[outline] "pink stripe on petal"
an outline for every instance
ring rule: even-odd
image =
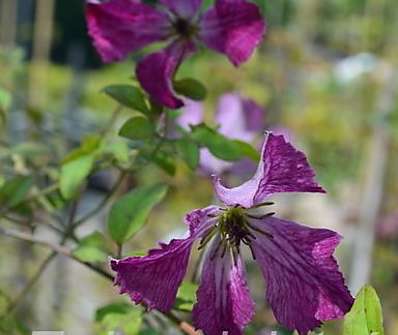
[[[104,62],[111,62],[120,60],[126,57],[129,53],[137,50],[151,43],[165,39],[169,36],[171,25],[165,13],[160,12],[148,5],[132,0],[112,0],[101,3],[92,1],[87,3],[86,10],[86,17],[89,34],[92,37],[94,45]]]
[[[209,9],[202,18],[200,36],[207,46],[219,52],[226,54],[232,63],[237,66],[249,59],[255,49],[261,41],[265,32],[265,22],[257,5],[243,0],[217,0],[215,6]]]
[[[184,105],[183,100],[177,97],[174,91],[172,82],[175,72],[183,60],[196,50],[192,43],[178,42],[174,42],[173,44],[159,52],[148,55],[142,61],[138,63],[136,70],[136,75],[142,86],[152,98],[156,102],[169,108],[176,109],[181,107]]]
[[[253,252],[260,267],[267,283],[266,297],[278,321],[291,330],[298,330],[300,335],[305,335],[311,330],[321,325],[322,321],[341,318],[349,311],[353,303],[353,299],[344,283],[344,279],[333,256],[336,247],[342,238],[337,233],[324,229],[314,229],[291,222],[275,218],[269,218],[261,220],[250,220],[252,225],[272,236],[272,238],[256,232],[256,238],[252,243]]]
[[[213,243],[205,260],[203,267],[201,281],[197,296],[198,301],[193,310],[193,319],[195,327],[202,330],[205,335],[221,335],[224,331],[231,335],[243,335],[243,329],[250,321],[254,314],[254,303],[251,298],[249,290],[247,286],[245,270],[240,259],[237,260],[237,264],[235,266],[228,251],[222,259],[219,254],[214,259],[210,256],[215,252],[220,239],[216,239]]]
[[[274,135],[270,132],[267,138],[264,142],[261,159],[255,174],[250,180],[239,186],[234,188],[227,188],[221,184],[220,178],[214,176],[214,183],[215,191],[219,199],[227,205],[241,205],[242,207],[249,208],[263,201],[266,197],[279,192],[316,192],[325,193],[324,189],[315,181],[315,173],[309,164],[304,153],[294,148],[291,144],[286,141],[282,135]]]

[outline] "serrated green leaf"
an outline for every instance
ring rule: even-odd
[[[8,207],[10,208],[15,207],[21,203],[31,188],[33,184],[33,178],[28,176],[18,176],[6,181],[3,185],[0,190],[0,207]]]
[[[366,285],[361,289],[356,298],[353,306],[350,312],[345,316],[344,325],[344,335],[384,335],[383,320],[381,304],[376,292],[373,287]]]
[[[121,197],[112,207],[110,213],[108,221],[108,229],[113,240],[118,244],[122,244],[132,237],[135,233],[139,231],[145,223],[149,214],[153,207],[163,199],[167,192],[167,186],[160,184],[155,185],[139,187]]]
[[[193,100],[200,101],[205,99],[207,94],[207,92],[206,88],[202,83],[197,80],[190,78],[187,78],[183,79],[174,81],[173,85],[176,92],[180,94],[190,98]]]
[[[126,138],[134,140],[142,140],[150,138],[155,134],[155,126],[146,118],[142,116],[134,116],[125,122],[125,123],[119,131],[119,135]]]
[[[131,109],[139,111],[145,114],[147,114],[149,111],[144,95],[140,89],[131,85],[127,85],[122,84],[118,85],[111,85],[104,88],[103,91],[109,96],[115,100],[122,105]]]
[[[176,142],[178,152],[179,152],[182,158],[191,169],[194,170],[196,169],[199,163],[200,153],[198,145],[187,137]]]
[[[84,181],[89,175],[93,167],[95,160],[95,155],[86,155],[74,160],[68,162],[62,165],[61,169],[60,178],[60,191],[62,195],[65,199],[69,199],[73,198],[81,185]]]

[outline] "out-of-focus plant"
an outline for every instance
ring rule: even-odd
[[[32,280],[36,280],[56,254],[61,254],[85,266],[106,279],[114,279],[108,268],[108,256],[119,259],[127,255],[138,255],[137,250],[126,250],[126,245],[145,225],[153,208],[161,204],[170,188],[165,181],[176,175],[181,161],[193,172],[200,164],[200,150],[206,149],[219,160],[232,162],[245,158],[257,162],[258,153],[251,145],[228,136],[218,128],[204,123],[190,127],[177,127],[179,114],[170,108],[182,105],[185,98],[201,101],[209,96],[213,98],[228,89],[238,89],[251,92],[252,97],[260,97],[263,104],[279,105],[273,97],[275,81],[283,86],[290,78],[281,78],[281,73],[270,63],[265,65],[266,53],[258,55],[244,70],[259,82],[270,80],[266,91],[260,86],[240,80],[240,74],[221,65],[218,59],[206,69],[200,61],[193,65],[188,61],[181,73],[189,76],[173,77],[185,54],[181,55],[178,64],[169,64],[171,49],[158,54],[144,77],[138,73],[138,79],[106,86],[102,93],[115,108],[104,127],[86,135],[71,151],[52,134],[43,140],[40,125],[32,132],[32,139],[41,134],[41,140],[12,143],[0,137],[0,215],[2,219],[0,234],[43,246],[51,251]],[[329,92],[344,90],[347,101],[358,92],[367,93],[371,102],[373,89],[372,84],[348,89],[336,81],[329,69],[329,76],[309,77],[303,90],[309,102],[302,115],[298,112],[292,122],[297,129],[309,134],[306,140],[318,166],[331,164],[352,156],[353,148],[346,145],[354,135],[352,124],[360,132],[366,132],[367,115],[363,116],[365,127],[355,124],[359,120],[348,115],[343,119],[333,112],[347,102],[336,102],[336,96]],[[133,291],[131,298],[143,305],[135,307],[129,303],[116,301],[98,309],[95,316],[96,331],[100,334],[117,331],[127,335],[164,333],[163,320],[187,334],[196,334],[191,324],[190,315],[196,303],[197,284],[186,280],[178,290],[177,299],[170,311],[148,313],[146,298]],[[383,335],[381,311],[378,299],[371,287],[365,287],[359,294],[351,312],[346,315],[343,335]],[[77,212],[92,177],[103,171],[109,171],[117,177],[99,204],[80,216]],[[15,310],[23,297],[10,297],[0,294],[0,330],[10,333],[24,334],[28,331],[14,316]],[[274,5],[257,1],[263,11],[270,12],[270,19],[279,27],[288,26],[290,17],[299,6],[292,1],[284,1]],[[335,14],[321,6],[314,8],[327,19],[324,26],[319,26],[313,39],[331,39],[331,43],[343,49],[346,41],[339,28],[332,37],[325,35],[324,30],[329,21],[335,22]],[[107,230],[81,235],[79,229],[108,206]],[[13,88],[0,82],[0,122],[7,126],[7,112],[11,107]],[[336,246],[336,241],[323,240],[313,248],[312,262],[329,257]],[[190,30],[185,17],[179,15],[173,26],[184,37],[193,38],[199,32]],[[247,228],[246,223],[234,226],[238,231],[222,231],[225,244],[232,234],[250,245],[247,239],[251,231],[241,230]],[[142,171],[152,167],[160,170],[165,174],[147,183],[133,180]],[[227,54],[235,64],[247,59],[239,48],[231,50],[224,45],[217,50]],[[351,301],[347,296],[343,311],[328,311],[324,295],[313,297],[322,301],[326,318],[334,318],[346,312]],[[164,57],[172,69],[160,67],[167,79],[149,76]],[[221,217],[227,221],[233,219],[240,222],[244,215],[229,209]],[[42,239],[39,234],[42,227],[58,236],[55,242]],[[284,308],[291,305],[288,300],[276,303],[281,320],[285,321]],[[336,0],[333,5],[344,7],[344,12],[350,13],[357,5]],[[295,53],[295,45],[288,38],[282,46],[292,51],[292,64],[295,57],[305,57]],[[256,23],[252,47],[259,42],[258,11],[255,12]],[[301,333],[314,328],[323,317],[315,315],[313,324],[302,326]],[[290,251],[286,261],[290,265],[293,259],[302,264],[301,255]],[[311,134],[311,128],[321,128],[323,138]],[[296,101],[290,96],[292,102],[287,105],[287,112],[297,108]],[[304,264],[311,273],[311,281],[321,274]],[[223,243],[215,244],[215,254],[223,253]],[[118,52],[105,43],[105,53]],[[202,236],[204,246],[214,235]],[[355,162],[346,166],[349,173],[355,169]],[[330,243],[323,256],[321,243]],[[243,315],[239,325],[246,324],[249,316]],[[382,34],[387,25],[371,33]],[[242,206],[255,210],[258,203]],[[119,58],[120,55],[106,54],[105,58]],[[284,159],[276,164],[282,168],[288,159]],[[363,24],[368,25],[374,22],[371,16]],[[160,255],[158,250],[149,254],[155,258]],[[194,233],[197,218],[191,218]],[[279,10],[283,7],[287,8],[281,18]],[[279,296],[275,295],[269,299],[275,303]],[[294,329],[295,322],[284,322]],[[189,19],[195,16],[195,12],[189,12]],[[159,93],[157,83],[165,90]],[[352,31],[359,33],[356,23]],[[303,163],[295,166],[299,170],[303,168]],[[280,254],[290,248],[288,243]],[[227,198],[225,204],[234,206]],[[86,97],[94,105],[94,98]],[[277,334],[291,334],[288,330]],[[170,4],[183,2],[163,1]],[[157,1],[144,1],[151,5]],[[289,153],[297,151],[288,147]],[[213,5],[210,0],[204,6]],[[226,1],[218,1],[221,7]],[[125,191],[133,183],[133,189]],[[99,37],[97,43],[105,42]],[[340,131],[331,131],[332,126]],[[257,331],[248,329],[249,334]],[[256,219],[255,213],[248,213]]]

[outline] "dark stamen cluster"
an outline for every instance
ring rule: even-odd
[[[173,25],[175,30],[178,35],[183,37],[189,39],[196,34],[197,29],[189,20],[181,18],[178,18],[174,23]]]
[[[220,241],[210,257],[213,259],[217,256],[224,257],[227,252],[231,253],[236,264],[237,257],[240,253],[240,247],[242,243],[248,246],[252,250],[253,258],[255,258],[251,245],[252,241],[256,239],[255,232],[263,234],[272,239],[272,235],[255,227],[249,222],[249,218],[256,219],[261,219],[267,216],[275,215],[274,213],[270,213],[260,216],[255,216],[248,213],[246,209],[238,206],[232,208],[220,209],[224,212],[219,216],[217,225],[213,227],[201,241],[199,249],[202,249],[214,236],[219,235]],[[262,206],[266,206],[274,204],[273,203],[266,203],[260,205]]]

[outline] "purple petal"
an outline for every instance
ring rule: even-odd
[[[257,5],[243,0],[217,0],[215,6],[209,9],[202,18],[200,36],[208,47],[222,53],[226,54],[232,63],[237,66],[249,59],[255,49],[260,43],[265,32],[265,22]]]
[[[190,238],[182,240],[173,240],[167,245],[161,245],[161,249],[152,249],[146,257],[130,257],[120,260],[111,260],[111,266],[112,270],[117,272],[115,284],[120,286],[120,294],[128,293],[131,299],[137,304],[143,303],[150,308],[155,308],[161,311],[166,312],[171,309],[175,301],[177,291],[186,273],[191,248],[194,240]]]
[[[146,57],[137,65],[136,72],[137,77],[143,87],[152,98],[156,102],[169,108],[173,108],[174,109],[182,107],[184,104],[182,100],[176,96],[173,88],[172,81],[174,75],[178,67],[185,58],[194,51],[194,47],[192,44],[175,42],[165,49],[159,52],[151,54]]]
[[[195,240],[203,236],[214,223],[214,218],[210,214],[214,213],[217,209],[214,205],[210,207],[193,211],[187,215],[186,220],[190,227],[190,236],[185,239],[172,240],[169,244],[160,244],[160,249],[151,249],[146,257],[130,257],[120,260],[111,260],[111,266],[112,270],[117,272],[115,284],[119,286],[121,294],[127,293],[135,303],[140,304],[142,303],[150,308],[154,308],[164,312],[170,310],[174,304],[178,289],[186,273],[192,245]]]
[[[247,116],[244,112],[242,100],[240,95],[233,93],[229,93],[224,95],[220,97],[216,114],[216,121],[220,124],[219,132],[229,138],[236,139],[243,141],[250,142],[254,139],[255,133],[248,130],[246,126],[246,116]]]
[[[197,209],[190,212],[185,216],[185,222],[189,227],[190,233],[192,237],[196,239],[205,234],[208,230],[214,224],[216,220],[216,216],[220,208],[216,206],[209,206],[202,209]]]
[[[203,104],[192,100],[186,99],[185,102],[184,107],[180,116],[177,118],[176,123],[182,128],[186,130],[190,130],[190,126],[193,125],[192,126],[200,124],[203,120],[204,113],[203,108]]]
[[[176,16],[184,18],[192,18],[199,10],[202,3],[202,0],[160,0],[160,4],[161,3],[168,7]]]
[[[291,330],[297,329],[300,335],[306,335],[308,331],[312,330],[320,325],[322,321],[340,318],[349,311],[353,303],[353,299],[344,283],[344,279],[333,256],[336,247],[342,238],[336,233],[325,229],[315,229],[299,225],[295,223],[275,218],[268,218],[261,220],[254,220],[250,222],[256,229],[262,230],[273,237],[256,232],[256,239],[252,241],[252,249],[257,262],[260,266],[267,283],[267,290],[266,297],[274,312],[276,320]]]
[[[316,192],[325,193],[323,189],[315,180],[315,174],[313,170],[310,166],[303,152],[297,150],[280,135],[274,135],[270,132],[267,138],[264,142],[261,159],[256,173],[250,180],[239,186],[234,188],[226,188],[221,183],[220,178],[214,177],[215,191],[219,199],[227,205],[239,205],[243,207],[248,208],[260,203],[268,196],[274,193],[283,192]]]
[[[254,101],[250,99],[242,99],[243,111],[245,118],[246,128],[248,131],[259,132],[264,130],[264,124],[265,110]]]
[[[251,298],[249,290],[247,286],[245,270],[240,259],[238,259],[235,266],[228,251],[224,257],[210,257],[217,247],[220,239],[216,239],[213,243],[206,258],[203,266],[201,282],[197,294],[198,301],[193,310],[193,322],[195,327],[202,330],[206,334],[222,335],[224,330],[230,335],[243,335],[243,329],[250,321],[254,314],[254,304]]]
[[[147,45],[156,41],[162,40],[168,37],[171,27],[166,14],[160,12],[148,5],[132,0],[112,0],[102,3],[91,1],[86,5],[86,16],[89,34],[92,37],[94,45],[104,62],[118,61],[126,57],[128,53],[139,49]]]

